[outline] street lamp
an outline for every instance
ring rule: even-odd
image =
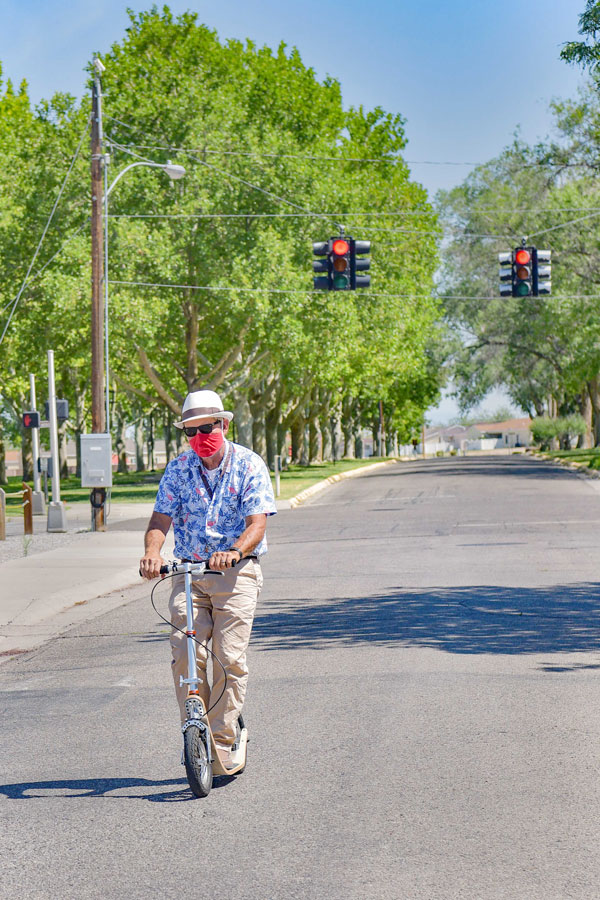
[[[109,370],[109,299],[108,276],[108,199],[115,186],[128,171],[139,166],[162,169],[173,182],[185,177],[186,171],[184,167],[173,163],[169,160],[166,164],[162,164],[149,161],[136,161],[125,167],[117,176],[108,188],[107,183],[108,154],[104,155],[104,258],[104,276],[105,298],[104,320],[105,332],[105,373],[106,407],[106,432],[110,433]]]
[[[91,235],[92,300],[91,307],[91,402],[92,434],[104,436],[104,442],[110,448],[109,336],[108,329],[108,197],[120,179],[132,168],[142,166],[162,169],[173,181],[185,176],[185,168],[170,162],[164,164],[143,160],[139,160],[125,167],[108,188],[107,181],[107,155],[104,151],[104,140],[102,122],[102,98],[100,77],[105,68],[98,56],[94,61],[94,79],[92,85],[91,148],[91,198],[92,202]],[[87,485],[96,488],[91,498],[92,508],[92,530],[105,530],[105,516],[106,488],[111,482],[111,468],[109,459],[108,466],[109,476],[108,481],[95,470],[90,476]],[[104,310],[102,310],[101,286],[104,279]],[[106,381],[106,396],[103,404],[103,377]],[[104,359],[102,349],[102,335],[103,327],[105,336]],[[101,222],[104,215],[104,230]]]

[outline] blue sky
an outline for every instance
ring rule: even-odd
[[[302,57],[322,77],[329,74],[340,80],[346,105],[382,106],[407,118],[407,154],[415,178],[433,192],[460,183],[469,172],[469,165],[424,165],[423,161],[475,162],[488,160],[509,143],[517,126],[525,140],[532,141],[552,133],[552,120],[547,108],[551,98],[573,96],[582,77],[578,69],[567,66],[558,59],[562,43],[577,36],[578,19],[586,0],[369,0],[295,0],[223,0],[219,4],[204,2],[170,2],[174,14],[191,9],[224,40],[230,36],[276,47],[281,40],[298,47]],[[103,52],[122,37],[128,22],[126,6],[140,11],[152,5],[108,0],[88,4],[77,0],[0,0],[0,56],[5,78],[28,81],[34,102],[59,90],[82,94],[85,65],[95,51]],[[456,407],[449,403],[429,417],[436,421],[454,415]],[[491,410],[497,401],[491,397],[484,405]]]

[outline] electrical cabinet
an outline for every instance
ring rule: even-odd
[[[112,458],[111,435],[102,433],[100,434],[85,434],[80,436],[81,446],[81,487],[112,487]]]

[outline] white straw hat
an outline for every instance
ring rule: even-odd
[[[181,421],[174,423],[176,427],[181,429],[198,421],[206,419],[223,418],[231,421],[234,413],[224,410],[222,401],[220,397],[216,392],[209,390],[200,390],[188,394],[183,404]]]

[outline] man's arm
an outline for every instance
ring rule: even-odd
[[[246,527],[243,533],[234,542],[235,546],[239,548],[242,552],[244,557],[250,555],[264,537],[266,528],[267,515],[262,513],[247,516],[245,520]],[[209,561],[210,568],[221,570],[228,568],[237,563],[240,559],[239,554],[235,551],[231,552],[230,550],[213,553]]]
[[[143,578],[152,579],[160,576],[160,567],[166,563],[160,554],[160,552],[172,522],[171,517],[163,513],[153,512],[148,525],[145,535],[145,551],[144,556],[140,561],[140,572]]]

